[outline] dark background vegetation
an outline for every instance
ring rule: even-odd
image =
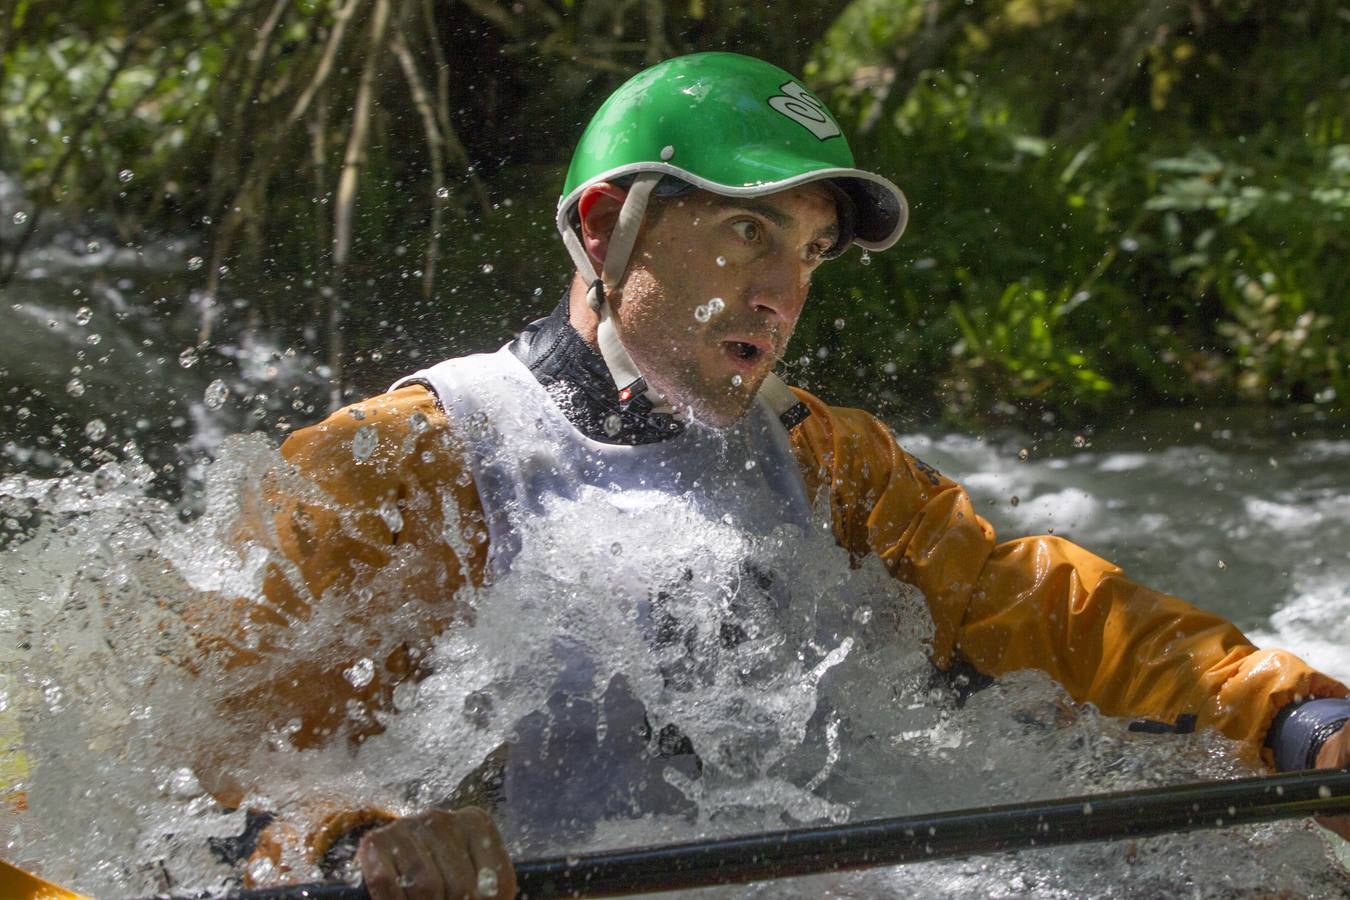
[[[893,251],[860,260],[856,252],[822,270],[787,375],[833,399],[966,424],[994,419],[1072,422],[1151,406],[1240,403],[1344,412],[1349,392],[1345,287],[1350,278],[1350,14],[1343,3],[1216,0],[799,0],[786,4],[682,0],[0,0],[0,168],[23,184],[26,216],[0,225],[0,284],[21,275],[20,252],[57,219],[106,230],[131,247],[170,235],[198,235],[200,261],[182,275],[204,309],[197,341],[206,349],[224,322],[241,320],[324,357],[347,395],[367,393],[430,357],[495,346],[523,322],[545,312],[565,288],[568,267],[551,219],[571,147],[604,95],[641,67],[678,53],[721,48],[758,55],[798,73],[833,106],[861,163],[902,185],[913,204],[911,229]]]

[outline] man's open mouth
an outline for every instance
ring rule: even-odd
[[[721,343],[723,351],[734,365],[747,371],[755,368],[773,355],[773,342],[770,338],[747,334],[748,339],[734,338],[724,338]]]
[[[725,342],[730,352],[737,359],[749,362],[757,361],[764,352],[761,348],[753,344],[741,341],[732,340]]]

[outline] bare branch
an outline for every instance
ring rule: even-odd
[[[342,329],[343,279],[352,241],[352,223],[359,180],[367,159],[375,83],[383,57],[390,14],[390,0],[374,0],[366,58],[359,81],[352,121],[335,199],[333,245],[333,295],[330,300],[328,324],[330,379],[330,406],[335,409],[341,405],[343,349]]]
[[[649,65],[659,62],[670,55],[670,46],[666,36],[665,27],[665,5],[663,0],[644,0],[644,9],[647,29],[648,41],[646,60]]]
[[[391,45],[405,76],[415,106],[422,120],[428,151],[432,181],[431,218],[423,267],[423,295],[429,299],[433,293],[441,230],[445,205],[448,199],[448,189],[445,184],[444,169],[444,143],[429,96],[400,26],[396,31]]]
[[[512,37],[520,37],[523,33],[521,19],[511,14],[508,10],[489,0],[463,0],[466,6],[483,18],[491,22]]]
[[[333,29],[325,46],[323,54],[310,83],[295,104],[286,120],[287,129],[297,124],[303,117],[318,90],[324,85],[331,74],[334,61],[344,40],[348,24],[361,0],[349,0],[335,13]]]
[[[247,198],[253,195],[263,195],[272,174],[282,157],[280,153],[260,153],[255,155],[243,177],[233,199],[226,208],[213,240],[211,266],[208,273],[207,296],[209,303],[215,296],[219,287],[219,271],[234,244],[235,237],[246,219]],[[333,68],[334,61],[343,43],[347,27],[361,0],[349,0],[334,14],[334,25],[325,44],[323,54],[305,91],[293,106],[283,126],[278,133],[283,136],[289,134],[305,115],[318,91],[326,84]],[[204,332],[203,339],[209,339],[209,332]]]

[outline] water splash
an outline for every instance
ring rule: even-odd
[[[30,770],[13,785],[27,791],[28,809],[2,812],[8,857],[99,896],[138,896],[162,890],[221,892],[238,873],[218,861],[209,847],[243,831],[243,812],[227,812],[207,793],[190,745],[234,747],[241,774],[268,779],[268,797],[253,797],[286,817],[301,797],[323,795],[405,811],[454,795],[504,743],[520,745],[539,721],[557,721],[559,691],[578,709],[590,709],[588,747],[622,746],[626,724],[645,720],[649,742],[677,735],[696,753],[702,770],[670,762],[650,788],[665,806],[614,811],[543,829],[509,792],[499,817],[515,852],[569,852],[782,827],[784,823],[842,821],[1243,774],[1230,744],[1214,735],[1145,736],[1072,701],[1043,675],[1019,672],[967,697],[968,683],[935,675],[925,653],[931,626],[920,598],[894,581],[876,557],[855,564],[830,536],[827,504],[810,527],[754,536],[682,504],[623,505],[597,491],[556,502],[524,534],[512,571],[487,587],[459,592],[460,619],[440,636],[428,656],[429,677],[399,686],[390,710],[351,709],[352,727],[374,715],[387,729],[352,752],[341,739],[326,750],[295,751],[284,726],[244,739],[216,704],[300,659],[345,659],[347,682],[368,684],[384,656],[416,629],[431,607],[406,589],[450,577],[410,547],[395,548],[386,565],[336,585],[247,678],[211,668],[196,678],[175,662],[194,653],[184,608],[211,596],[261,603],[263,574],[282,559],[265,538],[239,546],[232,537],[276,487],[326,503],[318,489],[290,472],[266,440],[231,438],[206,474],[205,512],[191,522],[146,492],[153,473],[133,460],[58,479],[9,478],[0,482],[0,506],[19,526],[0,559],[0,649],[9,727]],[[1307,822],[1040,851],[710,892],[727,896],[1155,896],[1181,885],[1203,897],[1242,883],[1308,896],[1337,896],[1346,879]],[[591,770],[549,780],[565,801],[618,778],[587,756]],[[373,637],[351,608],[395,609]],[[543,749],[568,749],[545,729]],[[441,494],[406,501],[448,503]]]

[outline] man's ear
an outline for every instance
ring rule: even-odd
[[[610,238],[627,195],[627,191],[609,182],[600,182],[585,189],[578,200],[578,213],[580,218],[583,246],[598,271],[602,269],[607,254]]]

